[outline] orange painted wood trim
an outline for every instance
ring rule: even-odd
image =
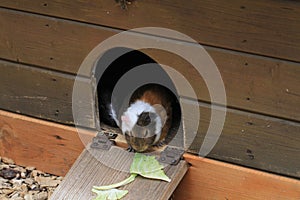
[[[226,163],[205,158],[201,158],[190,154],[185,154],[184,157],[191,165],[187,173],[174,194],[176,199],[255,199],[300,199],[300,181],[298,180],[272,174],[239,166]]]
[[[34,166],[43,171],[59,175],[65,175],[82,151],[84,147],[79,137],[75,128],[41,120],[0,110],[0,156],[12,158],[17,164],[27,166]]]

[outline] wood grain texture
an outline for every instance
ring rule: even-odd
[[[300,177],[300,160],[297,155],[300,153],[300,139],[299,135],[300,131],[300,124],[258,115],[245,112],[228,109],[224,126],[217,143],[207,157],[225,161],[245,166],[295,177]],[[198,132],[191,145],[188,150],[193,153],[198,153],[201,146],[207,133],[207,129],[210,122],[210,108],[203,104],[199,104],[200,110],[200,120]],[[189,114],[185,117],[186,136],[185,137],[188,142],[193,135],[193,130],[189,130],[189,123],[195,123]],[[211,124],[216,125],[220,121],[216,121]],[[209,139],[214,139],[216,136],[210,136]]]
[[[109,151],[104,152],[98,149],[85,149],[69,171],[64,180],[55,191],[51,197],[51,199],[56,200],[69,199],[67,200],[78,199],[90,199],[94,196],[91,191],[93,186],[108,185],[119,182],[130,176],[129,170],[133,159],[134,154],[126,151],[118,147],[112,147]],[[147,179],[138,176],[132,183],[120,188],[128,190],[130,192],[122,199],[139,199],[160,200],[169,199],[169,198],[181,180],[188,169],[188,165],[185,161],[181,161],[177,166],[166,166],[164,170],[167,176],[171,179],[170,183],[163,181]]]
[[[291,199],[295,200],[300,198],[300,181],[270,174],[254,170],[236,166],[208,159],[196,157],[189,154],[185,154],[184,159],[191,164],[188,171],[183,180],[179,185],[174,194],[174,199],[198,199],[196,200],[210,199],[275,199],[274,200]]]
[[[119,31],[69,21],[12,11],[4,9],[0,9],[1,16],[0,21],[1,27],[5,27],[0,31],[0,56],[1,58],[44,67],[69,73],[76,74],[81,63],[90,50],[100,42]],[[215,48],[207,48],[209,53],[218,66],[226,88],[228,102],[228,106],[236,108],[299,121],[300,119],[300,110],[299,106],[300,100],[299,80],[300,70],[299,64],[275,59],[267,59],[264,57],[222,50]],[[200,100],[210,101],[206,87],[202,79],[185,60],[169,53],[164,53],[158,51],[144,51],[157,61],[177,69],[181,73],[190,81]]]
[[[56,72],[13,63],[4,61],[0,61],[0,77],[1,81],[0,88],[0,108],[22,114],[67,124],[74,124],[74,121],[72,113],[72,93],[75,76]],[[74,99],[74,106],[84,110],[92,110],[91,86],[88,80],[82,79],[81,83],[82,85],[82,95],[84,95],[83,102],[78,102]],[[94,120],[92,114],[81,119],[83,125],[90,127],[94,127]]]
[[[212,48],[206,48],[211,57],[214,61],[220,72],[221,77],[224,83],[226,92],[228,106],[245,110],[300,121],[300,95],[300,68],[299,64],[273,59],[268,59],[258,56],[251,56],[246,54],[219,50]],[[197,95],[198,99],[209,102],[211,101],[209,92],[202,76],[195,69],[192,65],[182,58],[169,52],[148,49],[146,50],[141,50],[159,63],[170,66],[184,76],[189,82]],[[174,79],[173,82],[177,83],[180,88],[180,81]]]
[[[297,61],[300,61],[300,57],[298,53],[300,50],[300,3],[296,1],[271,0],[255,1],[248,0],[244,1],[232,0],[225,3],[217,0],[210,0],[202,1],[192,0],[188,2],[183,2],[179,0],[167,0],[161,1],[145,0],[141,1],[137,0],[128,6],[128,10],[123,10],[113,1],[102,1],[92,0],[87,3],[79,0],[74,1],[70,0],[64,1],[59,0],[51,1],[39,0],[35,1],[25,0],[20,1],[16,0],[2,0],[0,6],[65,18],[96,24],[125,29],[129,29],[139,27],[161,27],[173,29],[189,35],[199,42],[203,44],[225,48]]]
[[[92,49],[99,43],[115,33],[112,31],[105,31],[104,27],[88,26],[70,21],[36,15],[8,10],[0,8],[0,26],[3,27],[0,32],[0,57],[18,62],[36,65],[60,71],[76,74],[79,67],[83,60]]]

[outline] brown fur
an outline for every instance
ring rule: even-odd
[[[166,112],[165,111],[164,113],[162,108],[158,106],[154,106],[156,110],[156,111],[160,116],[162,120],[166,120],[161,132],[161,136],[158,142],[163,141],[164,139],[167,135],[171,126],[172,122],[172,102],[173,100],[169,94],[169,91],[164,88],[160,87],[156,85],[147,85],[140,88],[135,92],[131,98],[130,103],[132,103],[138,100],[141,100],[148,103],[153,106],[154,105],[159,104],[157,105],[162,105]]]

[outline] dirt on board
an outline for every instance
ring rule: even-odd
[[[60,184],[63,178],[58,176],[53,175],[36,170],[35,167],[24,167],[16,165],[12,159],[0,157],[0,199],[3,200],[9,199],[18,200],[44,200],[48,199],[54,191],[56,187]]]

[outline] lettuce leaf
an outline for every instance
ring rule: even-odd
[[[107,190],[102,190],[92,189],[92,193],[93,192],[97,194],[97,197],[92,200],[118,200],[124,197],[128,192],[128,190],[111,189]]]
[[[131,175],[126,179],[120,182],[114,184],[103,186],[93,186],[92,192],[97,193],[97,197],[93,200],[117,200],[122,198],[129,192],[126,190],[124,190],[114,189],[123,186],[130,183],[135,180],[136,176],[138,175],[142,176],[146,178],[162,180],[165,181],[169,182],[172,180],[168,177],[167,177],[163,170],[164,167],[155,159],[155,156],[149,156],[139,153],[135,153],[135,155],[132,163],[130,169],[130,173]]]
[[[163,180],[169,182],[172,180],[166,176],[163,170],[164,167],[155,159],[155,156],[147,156],[143,154],[139,153],[136,153],[131,166],[130,171],[131,174],[138,174],[146,178]]]

